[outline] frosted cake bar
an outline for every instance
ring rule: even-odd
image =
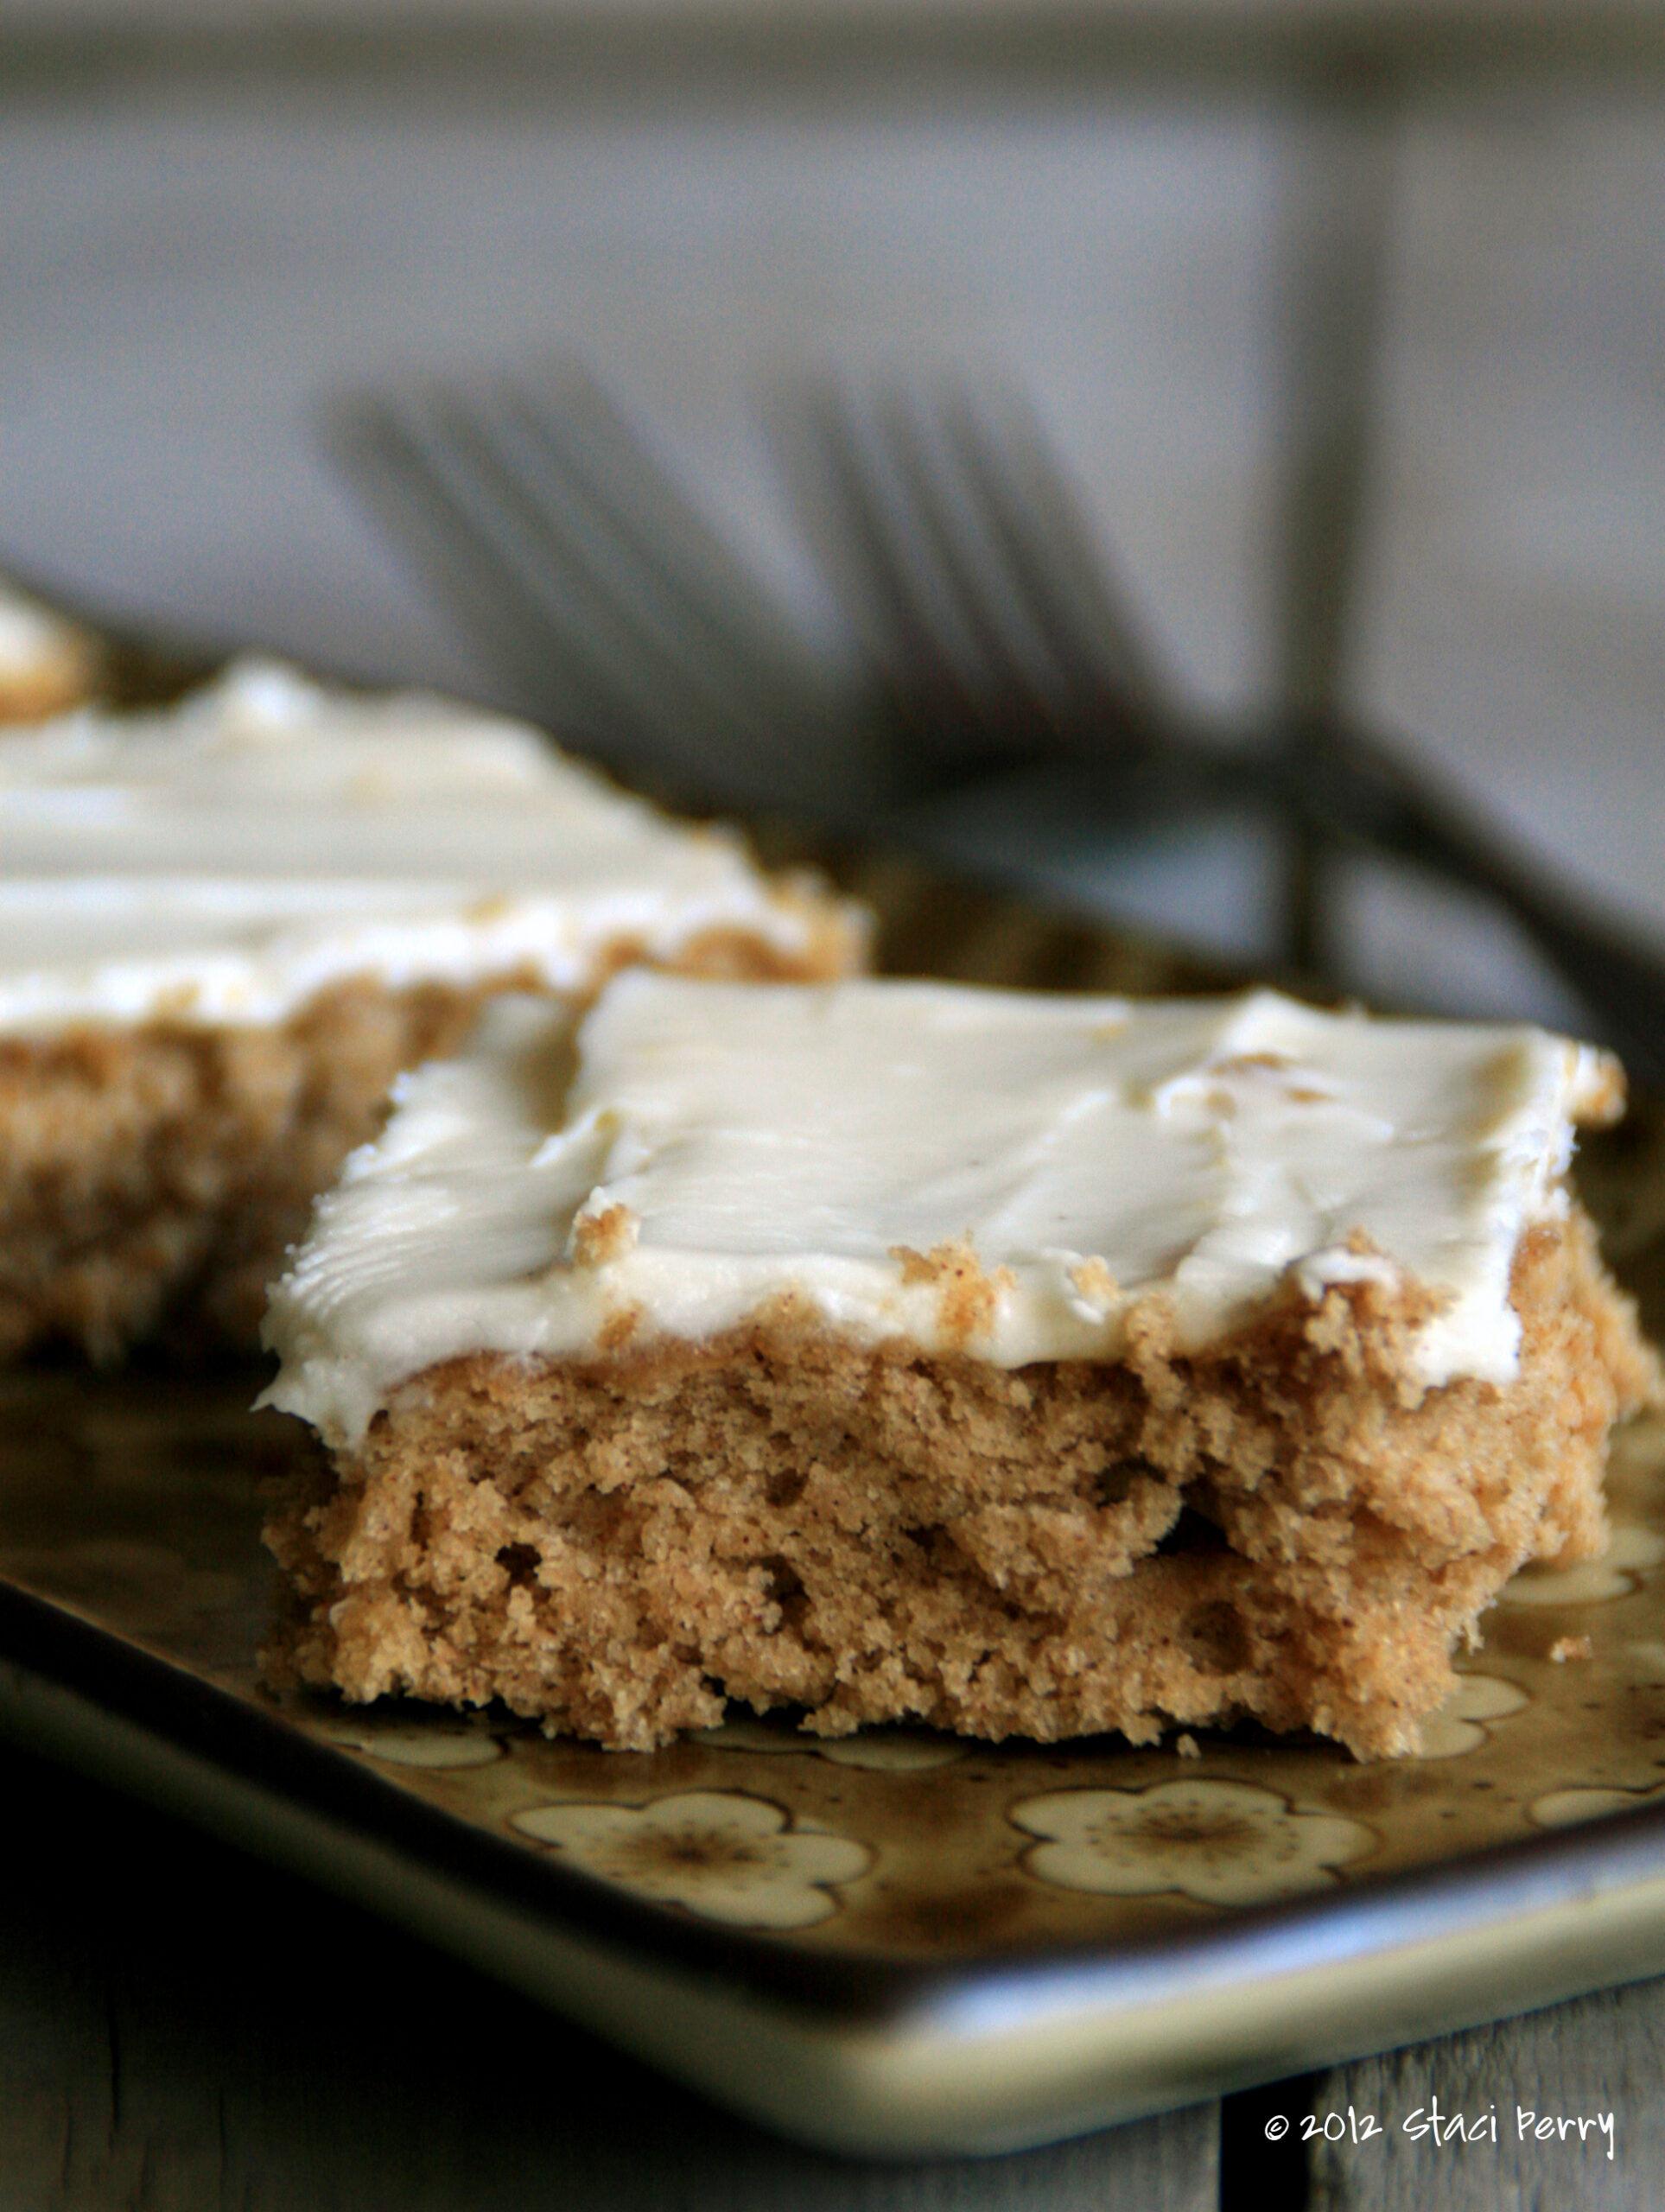
[[[877,982],[754,989],[634,975],[614,981],[571,1039],[535,1005],[501,1001],[461,1058],[405,1078],[384,1136],[353,1158],[275,1296],[268,1328],[283,1364],[269,1401],[313,1422],[334,1458],[268,1531],[296,1599],[273,1659],[276,1679],[475,1704],[495,1698],[557,1730],[639,1749],[721,1719],[727,1699],[802,1708],[818,1733],[908,1717],[983,1737],[1159,1732],[1240,1716],[1334,1735],[1364,1756],[1405,1751],[1452,1687],[1450,1653],[1522,1562],[1598,1550],[1608,1427],[1653,1388],[1655,1368],[1564,1185],[1574,1122],[1616,1116],[1621,1078],[1605,1055],[1537,1032],[1321,1014],[1267,992],[1230,1001],[1133,1003]]]
[[[743,977],[836,975],[856,962],[861,933],[851,913],[811,891],[770,883],[733,838],[677,824],[505,720],[427,697],[333,694],[273,664],[245,663],[173,711],[151,715],[74,714],[5,738],[0,763],[0,1352],[67,1337],[102,1357],[160,1328],[255,1342],[265,1287],[349,1150],[375,1132],[395,1072],[457,1042],[486,995],[512,984],[580,1003],[627,961]]]

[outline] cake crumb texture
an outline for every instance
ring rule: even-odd
[[[1577,1210],[1522,1236],[1510,1284],[1523,1335],[1517,1380],[1414,1386],[1406,1363],[1428,1294],[1369,1279],[1331,1285],[1314,1304],[1293,1286],[1236,1336],[1183,1353],[1160,1299],[1138,1310],[1124,1359],[1000,1368],[963,1355],[853,1343],[784,1307],[703,1344],[626,1344],[613,1356],[560,1361],[473,1354],[432,1367],[398,1389],[357,1449],[317,1465],[267,1532],[291,1585],[293,1611],[267,1657],[273,1681],[472,1705],[498,1699],[549,1729],[638,1751],[721,1720],[727,1701],[801,1708],[816,1734],[908,1719],[979,1737],[1054,1739],[1113,1730],[1147,1744],[1170,1729],[1250,1718],[1276,1730],[1310,1728],[1368,1758],[1415,1751],[1418,1726],[1455,1688],[1451,1656],[1522,1563],[1592,1556],[1605,1541],[1600,1479],[1611,1424],[1656,1390],[1657,1370]]]
[[[347,1152],[375,1134],[390,1084],[399,1069],[455,1045],[478,1007],[478,994],[432,986],[395,993],[363,984],[332,989],[285,1024],[251,1028],[87,1027],[38,1038],[0,1038],[0,1354],[12,1357],[40,1343],[72,1342],[106,1363],[138,1338],[164,1334],[254,1342],[272,1265],[304,1230],[313,1194],[334,1178]]]

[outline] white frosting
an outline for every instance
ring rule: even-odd
[[[1604,1055],[1539,1031],[1320,1014],[1266,990],[1236,999],[1139,1003],[870,981],[817,987],[702,984],[637,973],[612,982],[579,1030],[575,1072],[560,1029],[530,1000],[500,1001],[463,1056],[405,1077],[383,1139],[353,1156],[273,1299],[268,1336],[284,1359],[270,1402],[351,1442],[397,1383],[437,1361],[475,1351],[564,1356],[595,1351],[634,1313],[634,1341],[708,1338],[787,1294],[858,1340],[904,1337],[930,1352],[960,1345],[1001,1364],[1120,1353],[1132,1304],[1155,1291],[1172,1297],[1184,1343],[1205,1344],[1250,1314],[1287,1278],[1316,1299],[1328,1283],[1403,1273],[1442,1294],[1416,1348],[1421,1381],[1513,1376],[1520,1329],[1508,1297],[1511,1256],[1524,1225],[1563,1212],[1573,1120],[1611,1114],[1619,1099],[1617,1070]],[[965,1240],[991,1282],[971,1332],[918,1258]]]
[[[591,985],[603,950],[624,937],[663,959],[710,928],[742,927],[789,953],[804,949],[811,921],[768,887],[730,837],[677,825],[558,753],[534,732],[487,714],[418,695],[363,697],[327,692],[280,665],[249,660],[175,710],[145,716],[80,711],[5,738],[0,753],[0,1031],[38,1031],[88,1020],[261,1023],[280,1019],[333,979],[364,976],[392,986],[427,980],[461,982],[520,967],[557,990]]]

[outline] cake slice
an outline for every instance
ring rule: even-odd
[[[817,1733],[910,1718],[982,1737],[1126,1734],[1238,1718],[1335,1736],[1363,1756],[1406,1751],[1454,1683],[1449,1656],[1517,1567],[1600,1549],[1604,1450],[1611,1422],[1654,1389],[1656,1370],[1565,1185],[1575,1123],[1617,1115],[1622,1078],[1606,1055],[1539,1032],[1319,1014],[1275,995],[1141,1003],[873,981],[747,989],[636,974],[614,980],[573,1038],[528,1001],[503,1001],[460,1058],[405,1079],[384,1136],[352,1161],[274,1297],[268,1332],[283,1362],[269,1402],[314,1423],[331,1459],[268,1530],[295,1599],[272,1659],[277,1680],[472,1704],[499,1699],[550,1729],[639,1749],[721,1719],[727,1701],[798,1707]]]
[[[73,715],[5,738],[0,766],[0,1353],[67,1338],[101,1359],[157,1332],[254,1346],[266,1287],[347,1153],[376,1132],[395,1073],[457,1043],[485,997],[508,986],[550,992],[569,1012],[630,961],[720,976],[833,976],[860,962],[861,918],[807,885],[770,882],[733,836],[676,823],[504,719],[425,697],[329,693],[277,664],[249,662],[168,713]]]

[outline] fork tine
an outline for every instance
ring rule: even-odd
[[[563,655],[611,682],[622,721],[635,728],[656,753],[675,753],[687,735],[699,730],[709,760],[711,703],[696,659],[677,626],[677,609],[665,610],[643,584],[627,532],[621,532],[616,518],[544,455],[531,455],[497,408],[474,401],[467,412],[449,405],[446,432],[451,461],[467,471],[469,502],[508,545],[545,619],[546,647],[557,641]],[[737,733],[730,728],[722,734],[730,747]],[[736,765],[731,759],[721,765],[731,774]]]
[[[658,665],[672,721],[684,713],[690,696],[728,725],[737,753],[743,749],[759,772],[779,755],[785,737],[815,737],[823,745],[830,734],[831,679],[727,547],[613,417],[616,435],[606,438],[607,419],[574,420],[512,386],[503,391],[490,428],[510,477],[573,567],[632,628],[645,664]]]
[[[529,650],[542,619],[536,601],[524,589],[518,571],[505,563],[493,537],[480,528],[468,504],[456,496],[445,467],[404,412],[367,395],[334,406],[325,420],[326,445],[396,545],[408,555],[459,618],[464,632],[482,642],[489,659],[502,670],[522,703],[561,731],[584,732],[608,702],[579,683],[571,663]]]
[[[596,682],[609,683],[620,728],[634,728],[638,741],[662,766],[685,757],[693,741],[707,769],[726,781],[749,780],[748,732],[712,700],[674,620],[642,588],[626,544],[621,546],[611,518],[584,502],[557,474],[527,482],[518,451],[503,439],[502,425],[472,414],[448,425],[452,445],[471,473],[471,499],[499,518],[543,614],[546,652],[558,652]]]
[[[354,461],[372,460],[370,477],[359,468],[359,481],[381,490],[399,537],[421,548],[468,626],[484,634],[505,667],[513,671],[530,705],[566,734],[601,740],[614,752],[656,754],[660,749],[662,716],[642,688],[639,657],[606,607],[589,604],[541,542],[539,517],[517,512],[512,487],[504,488],[467,422],[453,419],[442,396],[403,404],[364,403]]]
[[[998,437],[960,391],[943,409],[944,429],[966,477],[975,484],[987,527],[1003,546],[1010,580],[1071,683],[1119,692],[1147,710],[1159,710],[1169,690],[1137,618],[1113,582],[1108,558],[1091,534],[1071,488],[1033,417],[1008,397],[1002,411],[1007,419]]]
[[[616,527],[630,534],[641,565],[730,652],[742,655],[755,671],[817,693],[825,688],[823,672],[795,626],[670,474],[652,457],[607,392],[585,371],[567,364],[547,392],[518,382],[505,388],[518,423],[526,435],[612,515]]]
[[[853,629],[912,722],[915,742],[925,749],[957,756],[979,745],[986,702],[976,677],[975,641],[966,632],[954,590],[944,583],[940,561],[921,537],[918,499],[900,467],[892,425],[877,403],[862,409],[849,390],[829,384],[802,388],[785,413],[785,456],[801,515]]]
[[[1073,702],[1058,683],[1045,627],[1034,620],[1007,543],[975,495],[979,487],[951,441],[944,440],[945,409],[937,404],[925,413],[894,401],[885,410],[893,466],[906,488],[924,556],[934,568],[939,600],[953,611],[954,634],[963,642],[964,683],[979,698],[985,718],[1004,734],[1007,749],[1028,749],[1035,738],[1055,734],[1057,722],[1070,718]]]
[[[775,804],[857,797],[874,763],[836,741],[855,718],[834,713],[833,686],[777,610],[651,458],[594,385],[570,379],[551,402],[507,383],[467,398],[437,390],[403,403],[365,401],[335,412],[333,448],[398,540],[410,545],[470,630],[482,636],[537,710],[609,754],[650,764],[687,786],[696,763],[707,793]]]
[[[957,386],[945,385],[923,397],[882,393],[862,403],[836,388],[811,403],[823,504],[807,519],[857,632],[899,695],[925,709],[915,741],[956,761],[1104,745],[1107,724],[1132,713],[1148,723],[1162,716],[1166,688],[1136,621],[1122,604],[1075,500],[1032,417],[1008,397],[996,427]]]

